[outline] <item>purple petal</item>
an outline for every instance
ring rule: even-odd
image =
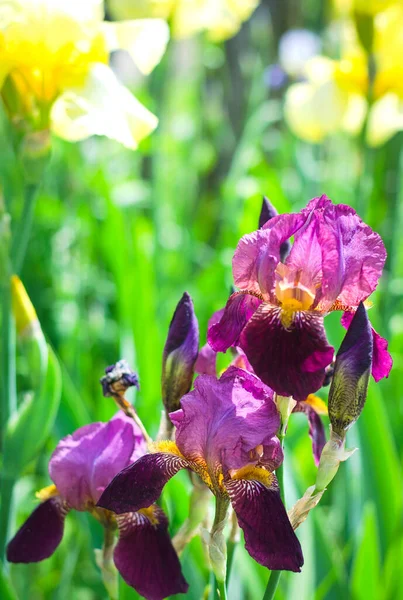
[[[198,355],[195,365],[194,369],[196,373],[200,375],[205,374],[214,376],[216,373],[216,368],[217,352],[211,348],[210,344],[205,344],[201,349]]]
[[[243,236],[239,242],[233,258],[233,273],[235,285],[242,290],[264,295],[265,300],[271,300],[275,282],[275,270],[280,260],[280,251],[282,244],[288,240],[304,223],[306,216],[302,214],[284,214],[270,219],[263,228],[250,234]]]
[[[189,467],[187,461],[180,457],[171,453],[157,452],[158,453],[144,455],[137,462],[118,473],[104,491],[98,502],[98,506],[105,508],[119,514],[136,511],[148,507],[158,499],[166,483],[181,469]]]
[[[168,412],[175,410],[179,407],[179,401],[182,396],[189,391],[192,381],[195,362],[198,354],[199,340],[199,334],[198,323],[194,311],[193,303],[191,297],[185,292],[177,306],[170,324],[167,338],[163,353],[162,372],[162,393],[164,405]]]
[[[118,517],[119,534],[119,540],[114,551],[114,562],[123,579],[141,595],[150,600],[160,600],[174,594],[187,593],[188,585],[182,574],[179,560],[171,542],[168,532],[168,522],[167,518],[161,509],[154,505],[148,509],[138,512],[126,514]]]
[[[238,345],[239,338],[242,331],[249,319],[250,319],[261,303],[260,299],[250,295],[239,292],[232,294],[227,303],[220,321],[210,326],[208,332],[208,341],[211,347],[216,351],[225,352],[229,347]]]
[[[268,461],[280,464],[283,455],[279,449],[279,441],[275,436],[280,424],[278,412],[272,399],[273,395],[272,391],[253,375],[231,366],[218,381],[215,377],[205,375],[199,376],[195,381],[195,389],[181,399],[182,409],[171,414],[171,419],[176,427],[176,442],[183,455],[190,461],[197,461],[203,459],[212,470],[219,464],[226,470],[238,469],[247,464],[257,460],[255,453],[256,448],[262,446],[262,450]]]
[[[77,510],[86,510],[89,505],[96,504],[102,492],[116,474],[145,453],[146,449],[146,443],[140,430],[131,418],[127,417],[122,411],[106,423],[98,422],[84,426],[60,441],[52,455],[49,465],[49,473],[61,496],[71,507]]]
[[[333,430],[343,438],[345,432],[358,418],[364,406],[372,361],[373,341],[372,333],[365,306],[360,303],[336,356],[335,369],[329,394],[328,411]]]
[[[307,415],[309,424],[309,435],[312,441],[312,447],[315,464],[317,466],[319,465],[320,457],[324,446],[326,442],[326,439],[324,427],[321,417],[313,408],[304,402],[298,402],[297,407],[293,410],[296,412],[303,412]]]
[[[263,199],[262,206],[259,218],[259,229],[263,228],[266,223],[273,218],[278,215],[276,208],[272,205],[268,198],[264,196]],[[290,251],[291,247],[290,241],[287,240],[281,244],[280,249],[280,258],[283,263]]]
[[[238,479],[226,482],[226,487],[240,526],[244,532],[246,551],[260,564],[272,570],[287,570],[299,573],[304,562],[300,544],[293,530],[278,491],[275,487],[269,488],[259,481]]]
[[[28,563],[41,561],[51,556],[62,540],[64,529],[64,521],[67,509],[59,497],[54,497],[39,505],[32,513],[21,527],[17,533],[7,546],[7,561],[14,563]]]
[[[325,367],[332,362],[334,350],[328,345],[323,325],[323,318],[320,314],[312,312],[302,312],[296,313],[292,327],[285,329],[280,320],[280,309],[266,305],[262,305],[247,324],[241,335],[240,344],[258,377],[280,395],[287,396],[293,396],[295,400],[304,400],[309,394],[318,390],[322,385],[325,375]]]
[[[393,360],[388,350],[388,341],[379,335],[371,325],[373,341],[373,351],[372,374],[373,378],[377,382],[383,378],[388,377],[393,365]],[[352,312],[344,312],[341,319],[341,323],[344,328],[348,329],[354,315]]]
[[[335,205],[325,196],[312,200],[302,212],[306,214],[310,211],[311,215],[310,230],[301,230],[295,237],[295,243],[286,264],[300,265],[303,269],[305,257],[310,256],[308,248],[311,242],[316,248],[311,250],[318,256],[321,250],[322,269],[320,294],[322,310],[327,310],[336,297],[340,303],[350,306],[357,306],[360,301],[364,300],[375,290],[386,259],[386,252],[381,237],[365,224],[351,207],[341,204]],[[311,273],[311,266],[305,267]]]

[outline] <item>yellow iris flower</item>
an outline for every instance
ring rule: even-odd
[[[109,6],[112,14],[117,18],[134,18],[157,17],[171,20],[172,33],[175,38],[185,38],[205,30],[209,38],[215,41],[221,41],[229,38],[236,34],[240,28],[243,21],[248,19],[259,3],[259,0],[109,0]]]
[[[396,5],[376,15],[374,21],[374,57],[376,69],[372,93],[374,101],[368,107],[369,84],[367,55],[354,35],[354,29],[352,23],[348,26],[341,59],[334,60],[321,56],[312,58],[305,66],[305,81],[291,85],[286,94],[285,103],[285,118],[292,131],[300,138],[315,143],[320,142],[328,135],[341,131],[354,135],[360,132],[367,115],[368,121],[366,131],[368,145],[373,146],[382,145],[397,132],[403,129],[403,7]]]
[[[142,74],[148,74],[161,59],[169,38],[169,30],[164,20],[152,19],[112,23],[104,22],[103,0],[0,0],[0,90],[7,111],[14,122],[26,130],[52,129],[58,136],[70,141],[78,141],[93,135],[103,135],[116,140],[129,148],[135,149],[139,141],[150,133],[157,125],[157,118],[142,105],[117,79],[108,65],[110,51],[117,49],[126,49]]]

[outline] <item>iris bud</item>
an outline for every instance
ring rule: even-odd
[[[371,372],[373,348],[373,340],[371,328],[365,307],[361,301],[337,354],[332,382],[329,394],[328,412],[333,431],[343,440],[346,432],[356,421],[361,413],[366,399],[369,377]]]
[[[101,378],[100,382],[102,386],[103,396],[108,397],[123,396],[127,389],[134,386],[139,390],[139,380],[137,374],[131,370],[126,360],[122,359],[115,364],[107,367],[105,370],[105,375]]]
[[[198,355],[199,337],[198,323],[194,311],[193,303],[191,297],[185,292],[177,306],[170,324],[167,338],[163,353],[162,372],[162,398],[167,414],[180,408],[180,400],[190,389],[194,371],[194,365]]]
[[[275,217],[279,214],[275,207],[271,203],[266,196],[263,196],[262,206],[259,218],[259,222],[258,225],[260,229],[270,220]],[[287,257],[289,253],[291,248],[290,241],[288,240],[281,244],[280,249],[280,259],[283,263]]]

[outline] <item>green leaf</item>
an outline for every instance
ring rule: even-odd
[[[23,403],[15,416],[9,424],[5,438],[4,461],[8,475],[14,477],[18,476],[40,450],[48,437],[54,423],[59,405],[61,394],[61,376],[59,364],[52,349],[48,345],[48,362],[46,376],[40,390]]]
[[[8,578],[4,572],[4,571],[2,566],[0,562],[0,598],[3,600],[17,600],[16,594],[11,585]]]
[[[353,593],[353,597],[357,600],[365,600],[370,597],[379,598],[380,570],[380,553],[379,549],[377,523],[375,506],[372,502],[368,502],[365,507],[362,533],[358,541],[358,549],[355,558],[352,570],[352,577],[351,588]]]

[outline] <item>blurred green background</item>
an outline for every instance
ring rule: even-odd
[[[15,523],[21,523],[36,505],[35,491],[50,483],[46,463],[59,438],[90,421],[107,419],[116,411],[112,402],[102,397],[99,381],[105,367],[124,356],[139,374],[142,388],[135,399],[137,411],[152,434],[157,431],[161,408],[160,391],[161,357],[170,318],[184,290],[193,298],[204,344],[208,317],[225,303],[232,283],[231,258],[240,235],[255,230],[264,193],[280,212],[297,211],[311,198],[326,193],[333,201],[351,204],[371,227],[382,235],[389,254],[383,279],[374,297],[370,318],[380,334],[388,338],[395,365],[389,378],[376,385],[371,380],[367,402],[358,424],[348,433],[348,446],[360,448],[343,466],[321,502],[298,532],[306,559],[302,574],[284,574],[277,595],[278,600],[345,599],[385,600],[403,598],[402,452],[403,448],[403,210],[401,133],[376,150],[367,148],[362,136],[350,138],[340,132],[315,145],[300,140],[289,131],[283,116],[284,87],[273,86],[273,65],[278,64],[278,43],[283,33],[292,28],[306,28],[322,37],[330,19],[327,3],[313,0],[304,2],[267,0],[233,39],[215,44],[202,35],[182,41],[172,40],[160,65],[146,81],[135,79],[136,96],[160,117],[159,128],[134,152],[101,137],[76,145],[54,139],[52,158],[38,199],[33,230],[21,278],[36,309],[43,330],[62,366],[62,401],[50,436],[17,484],[14,500]],[[85,514],[74,513],[68,516],[65,538],[55,555],[41,564],[11,566],[10,575],[17,599],[26,600],[93,600],[107,598],[94,558],[93,548],[102,546],[102,528]],[[286,495],[289,508],[314,480],[315,470],[305,416],[293,415],[286,440]],[[262,598],[269,572],[255,563],[239,544],[229,590],[230,600]],[[7,136],[7,127],[3,117],[0,169],[4,195],[13,218],[17,220],[22,204],[22,183]],[[196,537],[182,555],[185,574],[191,583],[187,598],[201,599],[209,576],[203,564],[201,541]],[[164,496],[173,534],[187,515],[189,484],[185,475],[170,483]],[[344,334],[336,314],[326,319],[330,341],[337,346]],[[20,399],[26,390],[27,366],[22,352],[17,353],[17,367]],[[6,591],[7,574],[0,586],[0,598],[14,598],[12,590]],[[122,584],[121,599],[137,598],[136,593]]]

